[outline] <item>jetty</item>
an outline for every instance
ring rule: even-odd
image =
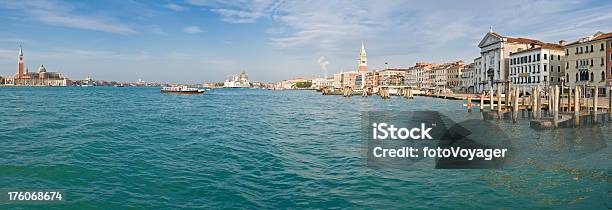
[[[376,88],[354,89],[348,86],[340,89],[326,88],[321,89],[322,95],[340,95],[347,97],[358,95],[365,97],[377,95],[384,99],[388,99],[392,96],[398,96],[413,100],[415,96],[439,98],[451,100],[461,100],[465,102],[461,105],[470,113],[475,109],[483,113],[483,119],[511,120],[516,123],[520,119],[529,119],[531,128],[542,129],[550,129],[559,127],[578,126],[586,121],[594,123],[612,120],[612,90],[607,94],[599,92],[599,87],[595,86],[551,86],[544,88],[540,86],[534,87],[510,87],[508,93],[503,92],[502,87],[492,88],[480,94],[460,93],[454,93],[447,91],[424,90],[412,87],[393,87],[383,86]]]

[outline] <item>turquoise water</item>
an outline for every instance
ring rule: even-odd
[[[471,118],[479,120],[479,113],[467,113],[458,101],[418,97],[414,100],[351,97],[323,96],[313,91],[215,90],[203,95],[160,94],[158,88],[119,88],[105,87],[83,88],[46,88],[0,87],[0,188],[23,189],[61,189],[65,191],[66,202],[55,204],[0,204],[0,209],[22,206],[36,208],[46,207],[83,209],[156,208],[238,208],[261,209],[292,208],[456,208],[473,209],[477,208],[600,209],[611,208],[610,181],[610,148],[612,128],[608,125],[577,129],[562,129],[554,131],[533,131],[524,123],[499,123],[523,150],[523,164],[516,168],[500,170],[369,169],[360,150],[360,111],[385,110],[437,110],[458,121]],[[593,140],[593,135],[599,135],[600,140]]]

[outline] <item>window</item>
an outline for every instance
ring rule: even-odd
[[[544,76],[544,77],[543,81],[546,82],[547,80],[547,76]]]
[[[566,55],[565,53],[566,56],[569,55],[569,49],[566,49]]]
[[[590,52],[593,52],[593,45],[591,45],[590,48]]]
[[[557,71],[560,72],[560,66],[557,66]]]
[[[604,43],[601,43],[600,50],[601,51],[605,50],[604,49]]]
[[[547,68],[547,64],[544,64],[544,70],[545,72]]]
[[[566,69],[570,68],[569,67],[569,62],[566,62]]]
[[[594,64],[592,57],[590,61],[590,66],[593,66]]]
[[[528,62],[529,62],[533,61],[531,60],[531,56],[528,56]]]
[[[561,61],[560,55],[557,55],[559,61],[560,59]]]
[[[603,66],[604,64],[604,58],[602,56],[600,65]]]
[[[591,73],[590,77],[590,81],[594,81],[594,77],[593,79],[594,75],[592,71]]]
[[[550,67],[550,71],[553,72],[554,71],[554,67],[551,65]]]
[[[544,57],[544,58],[542,59],[547,60],[547,55],[545,52]],[[538,59],[540,55],[541,54],[538,54]],[[539,62],[539,59],[538,60]]]
[[[577,72],[575,76],[576,76],[575,79],[576,77],[575,82],[578,82],[579,78],[579,76]]]
[[[601,74],[601,81],[604,81],[605,79],[605,72],[602,71]]]

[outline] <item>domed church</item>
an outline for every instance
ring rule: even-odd
[[[26,86],[66,86],[67,84],[68,78],[64,77],[63,78],[59,72],[47,72],[47,71],[44,65],[42,65],[38,68],[38,72],[29,72],[29,70],[26,66],[24,71],[25,62],[24,64],[24,56],[22,48],[20,46],[18,61],[18,71],[14,77],[10,77],[5,79],[5,85]]]

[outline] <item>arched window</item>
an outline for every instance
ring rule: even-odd
[[[575,81],[578,82],[579,78],[579,76],[577,72],[576,74],[575,77],[576,75]]]

